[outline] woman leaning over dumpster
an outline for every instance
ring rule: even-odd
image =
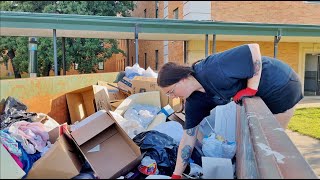
[[[186,100],[185,107],[185,113],[186,113],[183,136],[179,146],[177,160],[172,179],[180,178],[191,156],[195,143],[198,130],[198,125],[204,118],[210,114],[210,110],[219,105],[225,105],[233,100],[236,103],[240,103],[244,97],[259,96],[264,102],[273,114],[282,127],[286,128],[294,112],[294,106],[303,98],[300,80],[292,68],[280,60],[265,56],[261,56],[260,49],[258,44],[243,45],[218,53],[209,56],[193,64],[192,67],[183,66],[169,62],[162,66],[158,74],[158,84],[165,93],[166,91],[167,96],[184,98]]]

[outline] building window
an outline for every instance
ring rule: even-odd
[[[104,62],[102,61],[103,62],[99,62],[98,66],[98,70],[104,70]]]
[[[159,2],[157,1],[155,1],[155,18],[158,18],[158,14]]]
[[[147,11],[148,10],[144,9],[144,18],[148,17],[147,16],[147,13],[146,15]]]
[[[74,69],[77,70],[78,70],[78,63],[74,63]]]
[[[187,43],[189,42],[185,41],[184,42],[184,49],[183,47],[184,51],[184,64],[187,64],[188,60],[187,62]]]
[[[145,53],[144,64],[145,69],[147,69],[147,53]]]
[[[173,18],[175,19],[179,19],[179,15],[178,17],[179,13],[178,8],[176,8],[173,12]]]
[[[155,50],[155,69],[158,70],[158,65],[159,61],[158,50]]]

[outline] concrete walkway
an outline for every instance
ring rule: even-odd
[[[296,132],[293,132],[289,130],[286,130],[287,135],[288,135],[291,140],[296,146],[300,152],[304,157],[306,161],[307,161],[314,171],[316,175],[320,178],[320,140],[315,139],[307,136],[302,135]]]
[[[296,146],[300,152],[312,168],[316,174],[320,179],[320,140],[315,139],[308,136],[302,135],[296,132],[292,132],[291,130],[286,130],[287,135],[288,135],[291,140]],[[296,108],[319,107],[320,107],[320,96],[306,96],[297,104]]]

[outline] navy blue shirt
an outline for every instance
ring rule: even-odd
[[[211,110],[218,105],[224,105],[232,101],[232,97],[239,91],[247,87],[247,80],[253,77],[254,70],[251,52],[248,45],[242,45],[207,57],[207,58],[200,61],[193,65],[194,74],[193,75],[205,89],[205,93],[197,91],[193,92],[186,100],[186,118],[184,128],[185,129],[193,128],[201,122],[203,118],[209,115]],[[260,96],[264,100],[270,98],[275,98],[279,99],[279,97],[271,97],[272,92],[276,91],[284,87],[288,82],[293,71],[291,67],[279,60],[273,58],[262,56],[262,70],[260,82],[256,96]]]

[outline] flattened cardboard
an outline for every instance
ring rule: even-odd
[[[124,99],[128,96],[126,95],[121,91],[117,88],[115,87],[117,87],[117,83],[110,83],[102,81],[98,81],[98,85],[105,86],[107,88],[109,96],[109,99],[110,103],[118,100]]]
[[[78,129],[70,133],[75,140],[79,146],[80,146],[87,141],[95,136],[100,133],[114,123],[113,121],[107,121],[106,119],[108,118],[105,110],[101,110],[91,115],[84,119],[83,120],[83,121],[87,121],[89,122]],[[94,123],[90,123],[93,121],[94,121]]]
[[[54,179],[69,179],[79,174],[81,169],[82,165],[75,151],[75,145],[69,144],[74,141],[68,141],[67,137],[64,133],[59,130],[61,130],[61,126],[49,131],[50,140],[53,145],[52,146],[45,155],[35,162],[32,167],[28,174],[27,179],[49,179],[47,178]],[[64,126],[67,124],[63,124],[65,125],[61,125]]]
[[[0,145],[0,158],[1,164],[0,169],[1,167],[0,179],[21,179],[25,174],[25,173],[15,161],[10,154],[5,148],[1,142]]]
[[[178,98],[173,98],[175,99],[170,98],[167,96],[166,95],[157,84],[157,78],[149,77],[137,76],[136,75],[132,81],[132,88],[133,94],[145,92],[154,91],[159,91],[160,93],[161,108],[162,107],[166,106],[168,103],[175,111],[180,109],[180,99]]]
[[[66,94],[67,103],[69,111],[71,122],[73,125],[76,121],[80,121],[85,118],[89,116],[97,111],[102,109],[109,110],[111,109],[108,92],[107,88],[103,86],[93,85],[87,87],[70,92]]]
[[[78,145],[80,150],[99,178],[103,179],[110,178],[116,178],[129,170],[130,170],[140,162],[136,159],[142,158],[141,153],[139,148],[118,125],[110,113],[105,112],[101,114],[96,118],[91,121],[87,124],[80,128],[75,131],[71,132],[72,136],[76,143],[81,142]],[[95,152],[89,152],[91,149],[96,147],[98,145],[100,146],[100,150]],[[101,131],[102,128],[91,128],[94,127],[98,127],[99,126],[104,127],[105,130]]]
[[[110,103],[111,105],[111,110],[113,111],[125,100],[123,99],[116,101]]]
[[[132,80],[126,77],[125,77],[122,79],[117,83],[118,87],[119,88],[126,92],[127,92],[131,94],[133,93],[132,84]]]

